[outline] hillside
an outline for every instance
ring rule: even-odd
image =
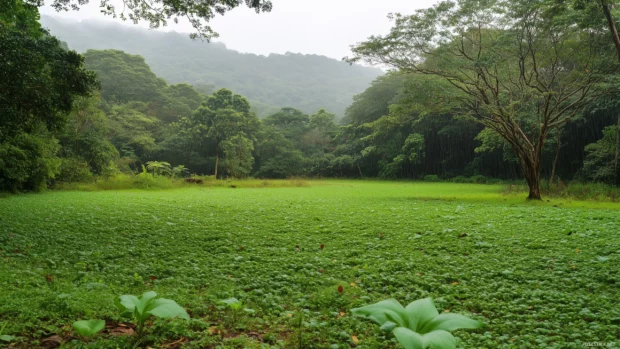
[[[222,87],[230,89],[249,98],[262,117],[284,106],[295,107],[309,114],[323,107],[339,117],[344,115],[345,108],[351,104],[353,96],[364,91],[373,79],[382,74],[382,70],[349,64],[323,56],[288,53],[265,56],[242,53],[228,49],[224,44],[190,40],[186,33],[152,31],[135,27],[130,27],[105,21],[72,21],[43,15],[41,21],[54,35],[67,42],[70,48],[80,52],[90,49],[116,49],[143,56],[153,72],[172,84],[185,82],[194,85],[197,89],[209,92]]]

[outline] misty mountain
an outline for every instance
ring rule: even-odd
[[[227,48],[224,43],[216,42],[208,43],[201,40],[190,40],[187,33],[163,32],[128,26],[106,21],[89,20],[80,22],[56,17],[42,16],[41,22],[51,33],[67,43],[70,48],[80,52],[90,49],[115,49],[143,56],[153,72],[170,83],[188,83],[205,92],[210,92],[218,88],[228,88],[250,99],[262,117],[285,106],[297,108],[307,113],[314,113],[322,107],[340,117],[344,115],[345,108],[351,104],[353,96],[364,91],[374,79],[383,72],[379,69],[353,65],[323,56],[290,53],[265,56],[238,52]]]

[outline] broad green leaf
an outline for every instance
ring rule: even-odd
[[[139,302],[139,301],[138,297],[131,295],[123,295],[119,297],[118,297],[115,303],[118,309],[122,311],[125,310],[133,312]]]
[[[437,349],[456,349],[456,340],[454,336],[449,332],[442,330],[436,330],[438,331],[433,331],[426,334],[422,335],[422,340],[424,344],[424,348]]]
[[[387,322],[386,322],[379,328],[382,330],[387,332],[391,332],[393,329],[397,327],[397,324],[393,322],[389,321]]]
[[[138,314],[144,314],[146,308],[147,308],[149,301],[156,297],[158,295],[154,291],[150,291],[143,294],[142,296],[138,297],[131,295],[124,295],[119,297],[119,301],[121,305],[130,311],[137,311]]]
[[[407,327],[407,318],[405,313],[405,309],[399,302],[394,299],[389,299],[368,306],[352,309],[351,312],[356,316],[366,317],[376,322],[380,325],[382,325],[389,321],[394,322],[400,326]]]
[[[398,327],[393,330],[394,334],[399,343],[406,349],[424,349],[424,343],[422,337],[419,333],[414,332],[407,328],[403,327]]]
[[[179,317],[189,321],[190,317],[184,308],[179,305],[174,301],[169,299],[156,299],[151,301],[146,311],[147,314],[151,314],[157,317],[166,319],[175,317]]]
[[[74,322],[73,325],[74,329],[81,335],[86,337],[91,336],[101,331],[105,326],[105,320],[100,320],[95,319],[93,320],[83,320]]]
[[[435,330],[439,330],[452,331],[458,329],[464,328],[469,329],[477,329],[485,325],[481,322],[471,319],[459,314],[448,313],[444,313],[437,316],[429,322],[425,323],[423,327],[419,332],[422,333],[427,333]]]
[[[5,342],[9,342],[13,341],[16,337],[15,336],[7,335],[0,335],[0,340],[1,340]]]
[[[435,318],[439,314],[431,298],[425,298],[413,302],[408,305],[405,309],[408,322],[408,328],[420,333],[427,333],[421,330],[425,325],[428,322]]]
[[[138,297],[139,301],[137,305],[136,306],[139,314],[143,314],[147,312],[151,307],[150,305],[152,300],[154,300],[157,296],[156,292],[152,291],[151,291],[144,293],[142,296]]]

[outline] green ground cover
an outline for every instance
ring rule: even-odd
[[[431,295],[440,311],[458,312],[487,323],[483,329],[454,332],[461,348],[581,348],[593,342],[620,344],[620,203],[561,201],[525,203],[522,193],[503,195],[501,186],[439,183],[327,181],[298,187],[266,188],[192,188],[154,191],[142,190],[83,192],[62,191],[0,198],[0,322],[7,324],[2,333],[18,337],[8,345],[17,348],[60,347],[67,348],[128,348],[132,327],[114,306],[115,297],[125,294],[140,294],[151,290],[184,306],[193,320],[157,320],[150,324],[143,348],[300,348],[331,348],[399,348],[392,336],[381,332],[374,324],[351,316],[350,309],[392,297],[404,304]],[[70,326],[75,320],[106,319],[105,332],[83,344]],[[234,313],[220,300],[238,298],[248,310]]]

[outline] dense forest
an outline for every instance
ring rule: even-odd
[[[90,39],[77,47],[98,46],[119,42],[138,51],[149,48],[192,58],[198,51],[223,52],[219,59],[233,63],[226,69],[211,69],[238,82],[238,89],[216,89],[224,81],[205,74],[204,86],[189,77],[207,72],[188,63],[171,64],[177,58],[161,54],[153,62],[167,79],[158,76],[143,57],[115,49],[88,50],[81,56],[38,27],[36,12],[25,25],[3,26],[2,52],[12,52],[0,62],[3,74],[2,85],[2,105],[5,114],[0,125],[0,189],[16,191],[37,189],[63,182],[88,181],[95,177],[110,178],[120,173],[133,174],[148,171],[186,176],[191,174],[230,177],[286,178],[293,176],[319,177],[392,178],[488,182],[489,178],[510,180],[547,178],[550,182],[575,180],[614,183],[617,179],[618,114],[613,45],[604,32],[584,46],[575,37],[563,38],[562,44],[572,47],[566,54],[558,54],[551,60],[540,59],[537,64],[553,74],[559,61],[575,69],[567,74],[559,70],[545,92],[540,86],[501,89],[500,78],[510,81],[511,64],[505,64],[506,76],[495,75],[485,67],[475,80],[455,84],[450,79],[464,78],[448,71],[459,62],[463,69],[477,69],[477,65],[437,56],[429,58],[427,64],[447,70],[446,78],[408,61],[382,61],[374,41],[357,45],[354,60],[365,60],[403,66],[375,79],[346,109],[341,119],[335,110],[318,107],[307,113],[312,104],[338,106],[346,97],[329,89],[335,80],[347,80],[347,74],[356,74],[354,85],[377,72],[357,66],[345,74],[342,62],[332,62],[328,58],[296,55],[262,57],[227,51],[223,45],[188,41],[174,33],[146,33],[113,28],[104,35],[97,24],[80,33]],[[296,76],[281,75],[282,87],[300,98],[313,98],[311,103],[286,99],[269,101],[282,104],[263,118],[259,118],[248,91],[266,84],[270,77],[247,73],[269,70],[252,64],[251,59],[276,67],[296,67]],[[492,106],[482,106],[467,99],[472,93],[461,86],[474,86],[482,78],[497,79],[497,89],[480,86],[481,99],[490,98]],[[522,145],[536,143],[536,153],[520,153]],[[319,86],[309,81],[324,75],[333,77]],[[504,126],[501,116],[509,109],[513,114]],[[550,110],[549,120],[540,118],[541,109]],[[522,66],[537,70],[524,56]],[[585,92],[597,89],[602,92],[586,98]],[[578,86],[569,96],[561,95],[572,86]],[[510,138],[524,124],[518,140]],[[531,37],[534,46],[547,40]],[[505,37],[495,33],[488,39],[501,40]],[[528,177],[528,170],[537,171],[539,177]],[[529,139],[542,131],[538,143]],[[75,34],[68,47],[80,42]],[[570,101],[580,92],[579,105]],[[14,49],[32,44],[30,51]],[[309,94],[307,88],[321,92],[317,95]],[[512,129],[506,136],[500,127]],[[46,78],[44,89],[38,82]]]
[[[186,33],[152,31],[104,21],[73,21],[43,15],[41,22],[53,35],[66,42],[70,48],[82,53],[90,49],[115,49],[142,56],[156,74],[170,83],[189,83],[202,92],[210,93],[220,88],[228,88],[248,98],[258,116],[263,117],[275,112],[282,106],[290,106],[309,114],[323,107],[341,117],[355,94],[362,92],[372,80],[383,73],[380,69],[348,64],[324,56],[289,53],[265,56],[241,53],[227,48],[224,43],[191,40]]]

